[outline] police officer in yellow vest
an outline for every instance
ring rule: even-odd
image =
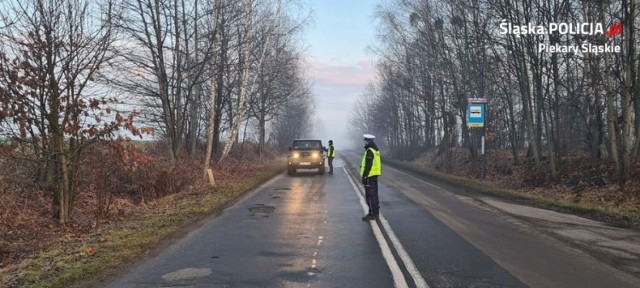
[[[375,137],[374,135],[364,134],[365,150],[360,167],[360,173],[365,189],[366,202],[369,208],[369,213],[362,218],[363,221],[376,220],[379,215],[378,182],[378,178],[381,174],[381,168],[380,153],[378,148],[374,141]]]
[[[328,174],[331,175],[333,175],[333,163],[332,163],[335,156],[336,154],[332,139],[327,142],[329,143],[329,147],[326,149],[325,150],[327,153],[327,157],[329,166],[329,170]]]

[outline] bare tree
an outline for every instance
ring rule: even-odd
[[[299,138],[303,137],[309,133],[312,125],[311,121],[313,114],[313,102],[311,98],[311,94],[309,84],[304,84],[305,89],[300,89],[288,97],[282,108],[283,108],[282,113],[280,113],[275,117],[273,122],[272,137],[279,147],[283,148],[290,146],[293,140]]]
[[[196,116],[191,107],[200,105],[200,92],[205,78],[201,76],[206,70],[210,55],[208,45],[203,48],[198,44],[190,44],[202,42],[209,44],[206,38],[198,39],[207,36],[208,30],[201,34],[199,28],[200,18],[190,16],[199,14],[201,2],[197,1],[191,2],[172,0],[137,0],[123,3],[124,12],[119,15],[122,30],[129,41],[120,45],[119,55],[121,58],[120,77],[113,81],[128,93],[140,98],[151,118],[161,129],[162,133],[169,142],[168,159],[173,162],[183,146],[185,137],[188,133],[188,124],[197,126],[198,119],[188,119]],[[198,47],[195,51],[193,47]]]
[[[217,133],[215,124],[217,112],[217,108],[216,104],[218,103],[217,98],[218,95],[217,82],[219,78],[214,75],[210,78],[211,86],[209,93],[209,116],[206,148],[206,152],[204,160],[204,176],[206,179],[209,168],[210,161],[213,149],[214,135]],[[213,32],[211,39],[212,54],[210,59],[212,59],[211,67],[218,67],[216,64],[216,59],[217,46],[216,44],[217,34],[221,10],[222,9],[221,0],[216,0],[214,8],[215,9],[215,13],[212,30]],[[222,71],[213,70],[220,74]]]
[[[232,145],[235,141],[239,131],[241,123],[244,119],[245,112],[247,108],[246,105],[248,97],[251,92],[250,88],[250,71],[252,43],[253,15],[253,0],[246,0],[245,9],[245,21],[242,35],[243,41],[241,52],[241,77],[239,97],[238,110],[235,114],[230,133],[225,142],[219,162],[223,160],[229,153]]]
[[[283,8],[283,1],[277,1],[273,13],[269,5],[263,12],[264,17],[262,23],[267,23],[262,33],[257,33],[258,29],[254,29],[253,25],[254,9],[252,0],[247,0],[246,5],[246,16],[242,35],[241,64],[241,79],[239,89],[239,94],[238,107],[233,119],[232,125],[230,129],[230,133],[224,144],[220,158],[218,161],[220,163],[229,153],[233,144],[236,140],[240,129],[240,124],[245,121],[246,113],[248,109],[250,97],[254,90],[257,82],[258,72],[263,66],[268,51],[271,46],[271,42],[275,32],[279,25],[281,11]],[[258,47],[259,54],[255,56],[257,71],[251,71],[250,67],[253,63],[252,51]],[[263,40],[261,45],[256,44],[259,34],[261,34]]]
[[[271,122],[277,116],[282,113],[288,99],[297,93],[301,93],[305,88],[305,82],[302,78],[304,75],[301,69],[302,58],[295,45],[295,39],[293,38],[300,27],[299,23],[290,29],[289,25],[280,24],[274,35],[273,47],[267,49],[264,60],[259,70],[255,84],[256,88],[251,95],[249,109],[249,119],[254,118],[257,120],[258,136],[258,152],[261,158],[266,140],[267,132],[267,123]],[[282,17],[278,17],[279,21],[283,21]]]
[[[490,148],[510,149],[515,162],[519,159],[518,150],[526,148],[539,173],[554,178],[563,171],[562,158],[573,151],[588,150],[594,160],[607,158],[612,160],[621,184],[627,180],[640,149],[639,88],[637,84],[639,66],[636,34],[638,29],[637,2],[628,0],[600,1],[552,0],[488,0],[452,1],[392,0],[380,5],[376,15],[380,21],[379,45],[375,48],[381,60],[378,66],[379,80],[372,89],[368,89],[366,110],[354,112],[356,120],[371,112],[385,120],[372,119],[369,127],[385,137],[391,154],[400,157],[412,157],[411,153],[437,145],[436,155],[447,164],[452,147],[468,147],[470,160],[475,160],[478,135],[466,127],[467,97],[485,97],[489,99],[489,111],[485,123]],[[549,23],[599,23],[605,27],[621,21],[624,25],[622,36],[610,39],[605,35],[527,33],[523,35],[498,33],[500,25],[545,25]],[[539,44],[558,45],[604,44],[608,43],[622,46],[622,53],[548,53],[540,49]],[[603,149],[607,142],[609,150]]]
[[[633,100],[636,88],[636,71],[638,60],[638,56],[636,46],[638,44],[635,39],[635,21],[637,17],[636,6],[636,0],[622,0],[622,24],[624,22],[622,46],[622,93],[621,97],[622,119],[622,128],[621,137],[622,145],[621,149],[622,163],[621,170],[619,171],[620,183],[622,185],[630,178],[632,165],[635,161],[635,156],[633,152],[635,146],[634,142],[633,125]],[[635,117],[640,117],[640,115],[635,115]],[[635,139],[637,143],[640,139]]]
[[[44,189],[52,194],[58,220],[63,224],[70,221],[78,187],[78,174],[86,147],[100,139],[113,136],[113,132],[121,126],[128,128],[137,136],[141,131],[134,128],[131,117],[125,118],[118,113],[114,119],[109,119],[111,98],[97,93],[101,87],[97,81],[100,77],[100,72],[112,58],[110,48],[115,40],[113,16],[118,13],[112,1],[55,0],[26,2],[14,1],[5,3],[2,19],[10,19],[12,25],[8,25],[0,31],[4,53],[0,53],[0,94],[0,125],[12,132],[13,139],[19,144],[30,147],[32,153],[25,153],[25,157],[31,157],[40,164],[38,179]]]

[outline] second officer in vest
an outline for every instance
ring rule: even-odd
[[[378,178],[381,174],[381,166],[380,153],[378,148],[374,141],[375,136],[368,134],[364,134],[365,150],[360,167],[360,173],[362,182],[365,188],[365,194],[366,200],[369,210],[368,214],[361,218],[363,221],[376,220],[379,216],[378,180]]]
[[[330,147],[324,150],[327,152],[327,156],[329,167],[329,175],[333,175],[333,161],[335,157],[336,154],[332,139],[328,141]]]

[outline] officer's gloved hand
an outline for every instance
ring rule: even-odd
[[[363,184],[363,185],[367,186],[369,185],[369,181],[368,177],[364,177],[364,175],[361,180],[361,181]]]

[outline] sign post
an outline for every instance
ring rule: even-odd
[[[485,139],[486,129],[484,124],[485,120],[487,103],[487,98],[468,98],[467,117],[467,126],[470,128],[482,128],[481,145],[481,154],[483,158],[483,179],[487,178],[486,177],[487,163],[487,157],[485,151]]]

